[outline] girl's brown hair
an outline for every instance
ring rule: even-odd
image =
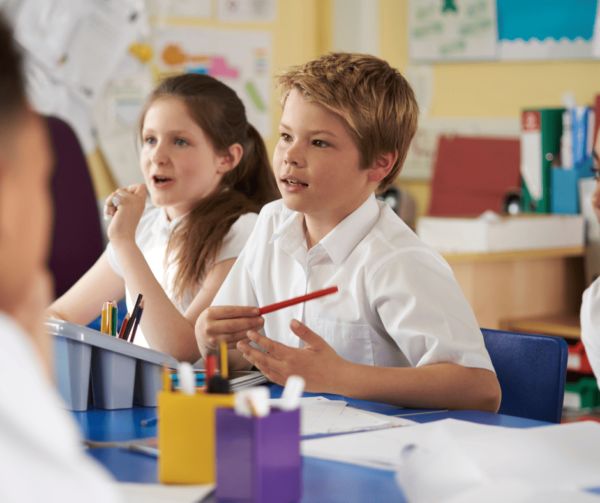
[[[181,100],[186,106],[191,117],[202,129],[210,141],[216,153],[227,155],[231,146],[237,143],[243,147],[243,155],[236,167],[224,174],[219,185],[212,194],[204,198],[177,227],[172,234],[167,248],[166,261],[170,264],[177,264],[173,279],[174,299],[181,303],[188,288],[193,294],[218,256],[223,240],[238,217],[249,212],[259,212],[263,205],[280,197],[263,139],[255,128],[247,122],[244,105],[232,89],[212,77],[201,74],[183,74],[165,79],[153,92],[142,111],[139,127],[141,137],[146,112],[158,98],[175,98]]]

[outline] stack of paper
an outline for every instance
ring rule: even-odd
[[[347,432],[417,424],[414,421],[370,412],[348,407],[346,401],[329,400],[321,396],[304,398],[300,400],[301,414],[301,436],[321,434]],[[270,399],[270,405],[277,407],[282,399]]]

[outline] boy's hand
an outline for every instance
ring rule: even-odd
[[[107,198],[106,205],[106,212],[113,217],[108,229],[108,237],[113,245],[128,240],[135,241],[135,236],[136,230],[145,207],[147,192],[146,186],[142,184],[130,185],[127,189],[122,188],[113,193]],[[116,199],[119,203],[115,206]]]
[[[221,342],[226,342],[229,349],[234,349],[240,340],[246,339],[248,330],[260,330],[264,325],[264,319],[259,316],[259,308],[250,306],[212,306],[203,311],[197,320],[195,328],[196,338],[202,355],[205,357],[209,349],[217,349]]]
[[[305,390],[309,392],[335,392],[333,382],[339,375],[339,368],[345,362],[325,340],[295,319],[290,322],[290,329],[307,344],[304,348],[292,348],[261,335],[255,331],[248,331],[248,338],[269,353],[265,353],[249,345],[248,341],[244,340],[238,343],[238,347],[248,361],[254,365],[270,380],[284,386],[289,376],[297,375],[303,378],[306,382]]]

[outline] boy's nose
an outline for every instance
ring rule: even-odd
[[[300,150],[297,146],[293,145],[286,150],[284,159],[287,164],[292,164],[296,166],[301,167],[301,163],[300,161],[302,156]]]

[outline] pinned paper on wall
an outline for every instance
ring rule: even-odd
[[[201,28],[191,28],[158,26],[154,32],[153,37],[155,52],[154,68],[158,77],[183,72],[207,74],[218,79],[235,90],[245,106],[248,120],[264,136],[269,136],[271,131],[271,63],[272,47],[271,34],[266,32],[232,31]]]
[[[232,22],[271,22],[275,21],[276,15],[276,5],[275,0],[219,0],[218,5],[218,19],[221,21]]]
[[[471,0],[411,0],[409,6],[409,27],[410,57],[414,61],[464,60],[493,59],[496,57],[497,39],[496,2],[492,0],[479,0],[475,2]]]
[[[211,10],[211,0],[146,0],[148,11],[150,15],[162,17],[175,17],[198,18],[210,18],[212,13]]]
[[[600,57],[600,28],[598,24],[598,0],[578,0],[575,7],[572,1],[561,0],[409,0],[409,27],[410,57],[414,61],[509,60],[577,59]]]

